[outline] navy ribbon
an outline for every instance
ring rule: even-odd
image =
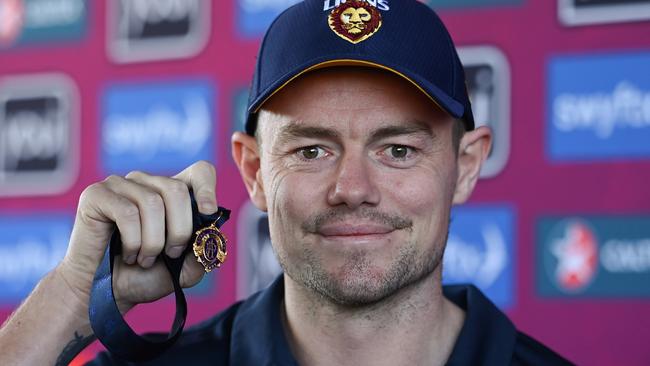
[[[192,252],[192,245],[197,231],[214,223],[219,227],[228,220],[230,213],[228,209],[220,207],[216,213],[211,215],[204,215],[199,212],[196,200],[190,191],[193,219],[193,234],[185,251],[179,258],[174,259],[169,257],[164,253],[160,255],[171,276],[174,289],[176,304],[176,313],[170,332],[167,336],[157,335],[141,336],[134,332],[124,319],[118,308],[114,297],[112,280],[113,268],[115,258],[121,255],[122,247],[119,230],[115,229],[109,245],[95,275],[90,295],[89,312],[90,323],[95,335],[106,348],[114,355],[126,361],[141,362],[150,360],[158,356],[171,347],[182,334],[187,314],[187,303],[179,279],[184,259],[187,254]]]

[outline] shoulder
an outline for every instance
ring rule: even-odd
[[[443,287],[445,296],[459,307],[465,311],[465,320],[447,365],[504,365],[523,366],[571,365],[571,363],[533,338],[517,330],[515,326],[505,314],[499,309],[477,288],[471,285],[457,285]]]
[[[517,336],[513,356],[512,365],[528,365],[535,366],[556,365],[560,366],[567,365],[574,365],[572,363],[533,338],[522,332],[517,332]]]
[[[176,344],[158,358],[146,363],[142,363],[138,365],[166,365],[189,364],[210,364],[223,365],[228,364],[230,354],[231,332],[236,315],[242,303],[238,302],[209,319],[187,329]],[[117,359],[107,352],[102,352],[92,361],[86,364],[93,366],[116,365],[131,365],[133,364]],[[159,334],[147,334],[153,337],[159,336]]]

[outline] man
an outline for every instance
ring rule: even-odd
[[[475,287],[441,287],[441,266],[452,206],[468,200],[490,147],[491,133],[487,127],[475,128],[461,64],[446,29],[432,11],[414,0],[386,1],[349,1],[336,5],[334,1],[306,0],[280,15],[268,31],[261,49],[250,98],[247,134],[235,133],[232,138],[233,154],[253,204],[268,213],[273,246],[285,273],[271,287],[185,333],[183,339],[151,364],[310,365],[483,365],[564,364],[568,362],[520,332]],[[216,174],[212,166],[201,161],[172,178],[154,177],[138,171],[91,185],[81,196],[69,249],[62,263],[44,279],[0,331],[1,365],[64,363],[93,339],[88,320],[89,295],[93,278],[116,224],[123,243],[121,260],[115,261],[114,293],[122,313],[137,304],[158,299],[171,291],[159,253],[177,259],[183,252],[193,229],[188,189],[193,189],[201,214],[212,214],[217,208],[215,193]],[[192,256],[187,256],[181,274],[181,285],[191,286],[199,281],[204,271]],[[94,364],[125,364],[109,354],[102,354]]]

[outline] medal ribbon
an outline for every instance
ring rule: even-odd
[[[103,345],[114,355],[126,361],[141,362],[150,360],[158,356],[172,346],[182,334],[187,314],[187,305],[184,293],[179,281],[184,260],[187,254],[192,252],[192,245],[197,231],[214,224],[219,227],[228,220],[230,213],[228,209],[219,207],[217,213],[210,215],[204,215],[199,212],[197,202],[190,191],[193,219],[193,235],[182,256],[175,259],[168,257],[163,251],[160,255],[171,276],[176,300],[176,314],[170,332],[167,336],[161,335],[140,336],[127,324],[119,310],[114,297],[112,279],[115,258],[121,255],[122,247],[119,230],[115,230],[105,254],[96,272],[90,294],[89,311],[90,322],[94,333]]]

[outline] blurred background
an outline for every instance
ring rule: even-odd
[[[451,31],[464,63],[477,122],[495,129],[495,145],[471,202],[455,209],[444,269],[445,283],[474,282],[525,331],[580,365],[650,365],[650,82],[650,0],[429,0]],[[4,321],[38,282],[65,254],[79,194],[87,186],[111,174],[125,174],[134,169],[171,176],[200,158],[217,165],[219,203],[233,210],[233,219],[224,227],[230,243],[228,262],[189,291],[189,323],[196,323],[264,286],[281,271],[271,251],[266,216],[252,207],[230,156],[230,134],[242,128],[247,92],[260,39],[273,18],[296,0],[128,0],[116,1],[56,0],[0,0],[0,321]],[[173,298],[138,307],[127,318],[138,331],[168,330],[174,311]],[[102,347],[96,343],[76,360],[78,364],[92,357]],[[399,0],[367,0],[390,7],[399,6]],[[324,9],[337,1],[324,0]]]

